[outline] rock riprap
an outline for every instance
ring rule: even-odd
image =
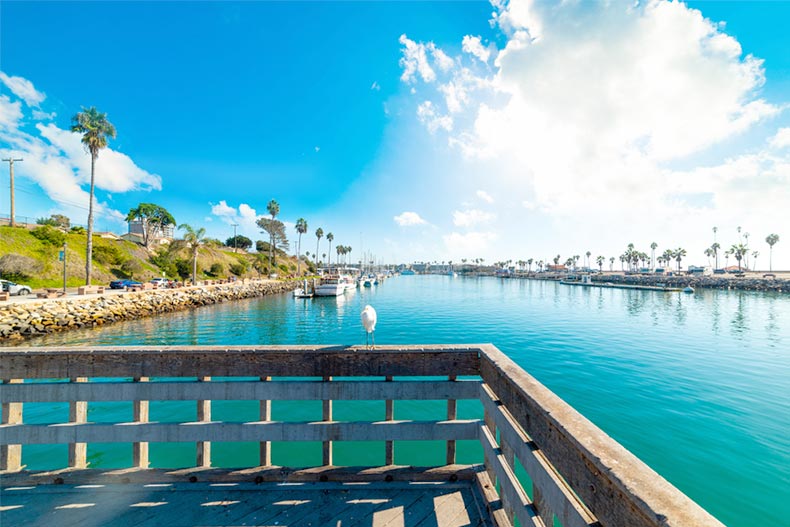
[[[0,304],[0,340],[25,337],[106,324],[122,320],[134,319],[224,302],[287,292],[297,287],[298,282],[240,281],[234,283],[174,289],[151,290],[46,300],[41,302]]]

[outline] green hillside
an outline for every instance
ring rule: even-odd
[[[63,264],[59,259],[63,239],[67,243],[66,256],[67,286],[83,286],[85,274],[86,234],[66,233],[51,227],[43,230],[18,227],[0,226],[0,277],[28,284],[35,288],[44,287],[58,287],[62,285]],[[136,243],[118,239],[106,239],[94,234],[92,283],[105,285],[112,280],[129,277],[142,281],[165,275],[172,279],[185,279],[192,275],[192,256],[189,248],[163,247],[149,251]],[[198,279],[226,278],[231,276],[244,277],[256,277],[274,272],[281,276],[296,275],[296,259],[278,252],[276,270],[270,268],[267,255],[250,254],[241,252],[234,254],[233,249],[214,243],[210,243],[200,248],[198,260]],[[302,271],[307,271],[303,262]]]

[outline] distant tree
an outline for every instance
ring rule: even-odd
[[[780,239],[778,234],[771,234],[766,237],[765,241],[769,246],[769,271],[772,271],[772,251],[773,247]]]
[[[753,257],[752,264],[752,270],[755,271],[756,269],[756,265],[757,257],[758,257],[760,253],[756,250],[751,253],[752,259]]]
[[[188,224],[181,224],[178,228],[185,231],[185,233],[182,241],[187,247],[191,249],[193,258],[192,279],[193,286],[196,283],[197,271],[197,259],[200,246],[203,244],[203,240],[205,236],[205,228],[200,228],[196,230]]]
[[[133,258],[129,258],[121,264],[121,270],[130,278],[134,278],[134,275],[142,272],[143,268],[139,261]]]
[[[680,265],[683,257],[687,256],[687,252],[684,248],[679,248],[674,251],[673,252],[672,254],[677,263],[677,268],[679,272],[680,269]]]
[[[298,234],[297,249],[297,275],[301,275],[301,238],[302,234],[306,233],[308,228],[307,221],[303,218],[299,218],[296,223],[295,228]]]
[[[328,253],[327,266],[329,266],[331,262],[331,251],[332,243],[334,239],[334,236],[332,232],[329,232],[326,236],[329,246]]]
[[[710,247],[712,254],[714,258],[714,262],[715,268],[719,268],[718,261],[718,252],[721,247],[719,243],[715,242]]]
[[[315,235],[317,239],[316,246],[316,250],[315,254],[318,255],[319,253],[319,247],[320,239],[324,236],[324,232],[322,228],[319,227],[315,232]],[[330,243],[330,251],[331,249],[331,241]]]
[[[592,253],[588,250],[585,254],[586,258],[586,267],[589,268],[590,266],[590,258]]]
[[[737,244],[734,244],[730,249],[731,254],[734,256],[738,263],[739,272],[741,269],[741,262],[748,250],[746,246],[741,243]]]
[[[559,253],[557,256],[555,256],[553,260],[555,265],[558,265],[561,257],[560,257]]]
[[[245,236],[241,235],[237,235],[228,238],[223,245],[227,247],[240,248],[246,250],[251,247],[253,243],[251,239]]]
[[[258,240],[255,242],[256,252],[260,253],[264,253],[268,252],[269,245],[268,242],[262,241],[263,240]]]
[[[277,201],[272,199],[267,205],[267,210],[271,216],[271,222],[267,224],[269,228],[264,230],[270,235],[270,252],[269,259],[276,267],[275,242],[275,235],[276,229],[274,223],[275,220],[280,211],[279,205]],[[262,219],[257,221],[260,227],[260,222]]]
[[[152,203],[140,203],[136,208],[132,208],[127,215],[125,221],[129,222],[134,221],[140,221],[142,228],[143,244],[146,248],[150,248],[151,242],[162,233],[164,228],[176,224],[174,217],[163,207]]]
[[[602,271],[602,267],[605,261],[605,257],[601,255],[599,255],[596,259],[597,263],[599,266],[599,271],[603,272]]]
[[[658,246],[657,242],[652,242],[650,246],[651,250],[651,266],[654,270],[655,268],[655,250]]]
[[[116,138],[116,129],[107,119],[106,114],[98,111],[94,106],[76,114],[72,119],[71,131],[83,134],[81,141],[87,151],[91,156],[90,199],[87,226],[86,261],[86,285],[90,285],[91,281],[92,261],[93,210],[95,177],[95,166],[100,150],[105,148],[108,143],[108,138]]]
[[[609,261],[610,265],[610,271],[613,271],[613,266],[615,261],[615,257],[610,257]]]
[[[38,218],[36,221],[37,224],[42,225],[48,225],[66,230],[70,229],[70,220],[67,216],[60,214],[54,214],[47,218]]]

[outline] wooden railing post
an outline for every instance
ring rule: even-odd
[[[543,493],[539,487],[533,483],[533,504],[536,512],[546,526],[550,526],[554,525],[553,520],[554,515],[547,505],[543,497]]]
[[[515,458],[513,450],[507,442],[502,438],[500,438],[500,447],[503,457],[509,468],[515,472],[515,468],[514,464]],[[504,511],[512,523],[515,516],[515,508],[516,504],[512,503],[506,494],[503,494],[502,499]]]
[[[456,464],[456,441],[454,440],[447,441],[446,454],[446,465]],[[457,400],[452,399],[447,401],[447,420],[457,420]],[[455,381],[458,379],[454,374],[448,377],[450,381]]]
[[[211,443],[207,441],[199,441],[197,444],[196,467],[211,467]],[[199,422],[211,422],[211,400],[199,400],[197,403],[197,418]],[[201,377],[197,380],[201,382],[206,382],[211,380],[211,377]]]
[[[137,468],[149,468],[149,444],[146,442],[137,442],[133,444],[133,465]],[[133,420],[137,423],[145,423],[149,422],[149,401],[135,400],[133,404]],[[149,377],[135,377],[134,382],[149,382]]]
[[[385,446],[385,465],[394,465],[394,441],[386,441]],[[394,420],[394,404],[393,400],[386,400],[385,405],[385,420],[390,421]],[[387,376],[384,382],[391,382],[394,378],[391,376]]]
[[[271,466],[271,443],[267,441],[259,443],[259,460],[260,466]],[[260,421],[266,422],[271,420],[271,412],[272,404],[270,400],[260,400]],[[271,377],[266,376],[264,377],[260,377],[260,380],[266,382],[271,381]]]
[[[332,451],[332,441],[323,441],[323,466],[330,466],[333,464]],[[327,422],[332,420],[332,400],[323,400],[323,421]],[[322,378],[324,382],[330,382],[333,377],[326,376]]]
[[[484,409],[484,424],[490,431],[493,437],[496,437],[496,427],[493,415],[492,416],[488,409]],[[497,479],[496,477],[496,473],[488,459],[485,460],[485,465],[490,481],[496,486]]]
[[[21,459],[21,445],[6,445],[0,446],[0,470],[10,472],[17,472],[22,470]],[[22,423],[23,409],[23,403],[4,403],[2,405],[2,424],[18,424]],[[20,384],[24,381],[21,379],[2,380],[3,383],[14,384]]]
[[[72,468],[87,468],[87,443],[70,443],[68,449],[68,465]],[[69,404],[69,422],[74,424],[87,423],[87,402],[83,401],[71,401]],[[69,380],[80,383],[89,381],[86,377],[80,377]]]

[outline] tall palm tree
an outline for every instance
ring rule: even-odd
[[[676,261],[677,263],[677,268],[679,272],[680,270],[681,259],[687,255],[687,251],[683,248],[679,248],[674,251],[673,251],[672,255]]]
[[[334,239],[334,236],[332,232],[328,232],[330,233],[327,233],[326,238],[329,244],[328,256],[328,260],[327,262],[328,266],[329,266],[331,259],[331,246]]]
[[[195,230],[189,224],[182,224],[177,228],[180,230],[184,230],[185,232],[183,239],[184,243],[192,250],[193,264],[192,284],[196,285],[197,265],[197,259],[200,246],[204,244],[205,230],[203,227]]]
[[[274,248],[275,244],[274,231],[270,232],[270,252],[269,261],[272,268],[276,267],[276,252]],[[267,205],[267,210],[271,216],[271,219],[274,220],[280,211],[280,206],[276,200],[272,199]]]
[[[779,235],[775,234],[771,234],[766,237],[765,241],[769,246],[769,271],[772,271],[772,251],[773,247],[779,240]]]
[[[322,228],[319,227],[315,232],[315,235],[317,239],[316,246],[317,247],[316,251],[316,255],[318,255],[320,239],[324,236],[324,232]]]
[[[756,265],[757,257],[760,255],[759,251],[754,250],[751,254],[753,258],[752,265],[752,270],[755,271],[756,269]]]
[[[297,275],[301,275],[301,239],[301,235],[307,232],[308,226],[307,221],[303,218],[299,218],[296,223],[295,228],[298,234],[297,251]]]
[[[605,261],[605,257],[601,255],[599,255],[596,260],[598,265],[599,265],[599,271],[603,272],[602,271],[602,267]]]
[[[651,253],[651,266],[654,271],[655,268],[655,250],[658,246],[659,245],[655,242],[650,243]]]
[[[713,230],[714,238],[714,243],[716,243],[716,237],[718,229],[715,225],[712,229]]]
[[[590,263],[591,251],[588,250],[585,254],[586,256],[586,267],[589,268],[591,264]]]
[[[86,262],[86,286],[91,284],[92,262],[93,208],[95,183],[95,166],[100,150],[107,147],[108,138],[116,138],[116,129],[107,119],[107,115],[98,111],[95,107],[87,108],[83,107],[83,111],[76,114],[72,119],[71,131],[83,134],[81,141],[87,151],[91,156],[90,196],[87,229]]]
[[[615,257],[610,257],[609,259],[610,267],[610,271],[614,270],[613,269],[613,266],[615,261]]]
[[[748,250],[743,244],[735,244],[729,249],[738,262],[739,271],[741,271],[741,262],[744,256]]]
[[[718,252],[721,247],[719,243],[715,242],[714,242],[710,248],[714,257],[715,263],[715,268],[718,268]]]

